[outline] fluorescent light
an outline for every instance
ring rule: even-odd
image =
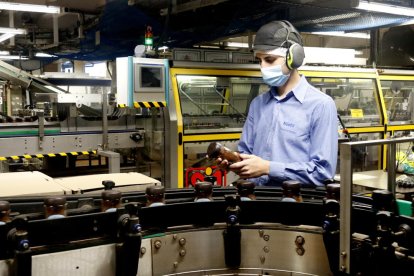
[[[0,42],[4,42],[5,40],[10,39],[10,38],[15,36],[15,34],[7,33],[6,34],[0,35]]]
[[[160,51],[164,51],[164,53],[167,49],[168,51],[168,46],[161,46],[163,47],[159,47],[158,50]]]
[[[52,13],[60,13],[60,7],[55,6],[41,5],[17,3],[6,2],[0,1],[0,10],[4,10],[23,11],[31,12]]]
[[[0,51],[0,56],[9,55],[10,55],[10,52],[8,51]]]
[[[27,32],[27,30],[25,29],[14,28],[0,27],[0,33],[11,34],[26,34]]]
[[[332,36],[345,37],[359,38],[366,39],[370,39],[370,34],[366,33],[355,32],[351,32],[347,33],[342,31],[333,31],[331,32],[311,32],[311,34],[320,35]]]
[[[413,8],[405,7],[401,7],[392,5],[376,3],[370,2],[360,1],[358,6],[355,8],[370,11],[385,13],[398,15],[403,16],[407,16],[414,17],[414,10]]]
[[[28,57],[13,55],[6,55],[4,56],[0,55],[0,60],[27,60],[28,58]]]
[[[46,53],[36,53],[35,56],[38,57],[56,57],[58,56],[48,54]]]
[[[249,47],[248,43],[238,42],[227,42],[225,45],[228,47],[244,48],[248,48]]]
[[[305,63],[310,64],[315,64],[338,65],[366,65],[366,58],[359,58],[355,57],[360,53],[354,49],[337,48],[317,47],[304,47],[305,53]]]

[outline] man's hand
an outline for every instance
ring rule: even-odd
[[[258,177],[269,174],[270,170],[270,162],[259,157],[254,155],[240,154],[242,161],[232,164],[227,168],[238,173],[241,178],[253,178]],[[227,160],[225,160],[220,163],[222,163]]]

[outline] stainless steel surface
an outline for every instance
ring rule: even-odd
[[[60,93],[62,94],[58,94],[58,102],[61,103],[74,103],[77,105],[75,106],[80,106],[86,102],[101,103],[102,101],[102,95],[98,94],[66,94]]]
[[[143,239],[141,245],[141,253],[140,255],[138,267],[138,271],[137,275],[140,276],[147,276],[153,275],[152,254],[151,239]]]
[[[42,111],[38,112],[37,113],[39,125],[38,135],[39,137],[38,148],[41,149],[43,148],[44,130],[45,130],[44,125],[44,112]]]
[[[4,260],[0,261],[0,276],[7,276],[11,275],[12,269],[13,260],[11,259],[9,260]]]
[[[340,189],[341,198],[340,205],[340,257],[339,263],[340,269],[345,272],[349,273],[350,260],[349,256],[350,252],[351,238],[351,224],[352,192],[352,158],[351,147],[350,143],[341,143],[340,146],[340,184],[341,182]]]
[[[95,134],[87,134],[67,135],[45,136],[43,140],[43,148],[38,150],[38,137],[22,137],[4,138],[0,138],[0,156],[8,156],[30,154],[41,154],[65,152],[80,151],[85,151],[96,150],[102,141],[102,134],[99,133]],[[109,148],[113,149],[116,148],[122,148],[143,147],[143,140],[137,143],[130,139],[131,132],[126,132],[124,133],[109,133]],[[143,131],[135,131],[142,134],[143,134]]]
[[[104,93],[102,93],[102,136],[102,148],[103,150],[107,150],[108,148],[108,120],[107,116],[108,106],[107,108],[108,100],[108,95]]]
[[[414,141],[414,137],[403,137],[401,138],[395,138],[365,141],[349,142],[340,144],[340,181],[341,185],[340,228],[340,258],[339,262],[340,270],[346,273],[350,273],[351,269],[350,259],[351,235],[351,229],[352,189],[352,154],[351,150],[355,147],[381,145],[388,145],[387,160],[388,182],[387,186],[390,191],[395,192],[395,172],[396,168],[395,159],[396,149],[395,145],[401,143],[412,142]]]
[[[217,276],[221,275],[226,276],[232,275],[255,276],[269,275],[276,276],[296,276],[313,275],[315,274],[303,273],[297,273],[293,272],[274,269],[249,268],[243,268],[235,270],[227,269],[223,268],[223,269],[202,270],[186,272],[170,274],[164,275],[167,276],[179,275],[186,276],[190,276],[188,275],[195,276],[215,275]]]
[[[394,143],[389,143],[387,147],[387,162],[388,182],[387,189],[392,192],[395,197],[396,189],[396,144]]]
[[[98,151],[98,155],[100,155],[108,158],[108,163],[109,173],[120,173],[120,154],[116,152],[105,150],[103,151]]]
[[[66,276],[64,275],[70,276],[74,275],[81,276],[111,276],[115,275],[115,244],[114,244],[91,247],[75,250],[39,255],[32,256],[32,276]]]
[[[241,261],[240,270],[232,271],[238,273],[244,271],[252,270],[250,275],[260,275],[265,271],[278,271],[283,274],[271,274],[275,275],[293,275],[297,274],[312,275],[331,275],[320,230],[309,231],[299,228],[291,228],[289,229],[263,229],[265,235],[261,235],[258,229],[242,229],[241,250]],[[207,275],[219,275],[232,272],[226,268],[224,257],[223,229],[216,229],[212,230],[197,230],[190,232],[182,232],[154,238],[152,242],[153,258],[153,275]],[[300,255],[296,252],[297,246],[294,242],[298,236],[303,236],[307,243],[303,244],[304,254]],[[186,243],[180,243],[181,239],[186,239]],[[266,242],[265,236],[269,238]]]
[[[225,69],[229,69],[229,64],[227,63],[219,63],[199,62],[192,62],[178,61],[174,61],[174,67],[179,68],[202,68]],[[259,64],[254,63],[256,64],[231,64],[231,69],[236,70],[258,70],[260,69]]]

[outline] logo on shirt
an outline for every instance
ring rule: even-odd
[[[296,124],[284,121],[283,124],[285,126],[291,128],[293,128],[295,125]]]

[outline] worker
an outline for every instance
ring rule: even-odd
[[[271,87],[269,91],[254,98],[250,105],[248,114],[238,146],[242,161],[233,163],[217,158],[219,164],[237,173],[241,178],[253,181],[258,185],[280,186],[285,180],[296,180],[306,185],[324,185],[326,180],[333,179],[336,169],[338,148],[337,110],[333,99],[309,84],[305,77],[299,74],[298,69],[303,63],[304,57],[304,50],[301,35],[288,21],[273,21],[259,28],[254,41],[254,53],[260,64],[263,81]]]

